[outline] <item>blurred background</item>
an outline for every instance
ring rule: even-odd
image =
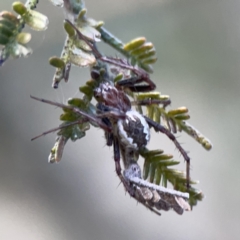
[[[138,36],[146,36],[149,41],[153,42],[157,50],[158,60],[154,67],[154,73],[151,77],[161,93],[171,95],[172,107],[188,106],[191,117],[189,122],[209,138],[215,146],[209,153],[192,139],[183,133],[178,140],[183,143],[184,148],[190,151],[192,177],[201,181],[196,187],[203,190],[206,198],[191,211],[179,216],[173,211],[163,212],[161,217],[155,215],[126,195],[115,174],[112,150],[106,147],[101,130],[92,128],[84,139],[75,143],[68,142],[62,160],[59,164],[48,164],[47,159],[50,150],[54,144],[55,134],[50,134],[31,143],[31,138],[51,128],[58,126],[60,110],[48,105],[31,100],[29,94],[65,103],[69,97],[80,96],[77,90],[89,77],[89,70],[73,68],[69,84],[63,83],[57,91],[51,88],[54,69],[48,65],[48,57],[55,55],[60,56],[65,36],[62,26],[64,15],[62,9],[55,7],[48,1],[41,1],[37,9],[49,17],[50,23],[48,30],[44,32],[33,32],[33,39],[31,43],[34,53],[28,59],[8,60],[0,70],[0,111],[0,240],[50,240],[79,239],[83,240],[162,239],[195,240],[206,239],[230,240],[238,239],[240,232],[239,224],[240,220],[240,166],[239,155],[240,133],[238,123],[240,116],[239,106],[240,102],[240,2],[236,0],[121,0],[117,1],[105,0],[87,0],[88,17],[105,21],[105,27],[125,42]],[[165,137],[152,132],[151,149],[162,148],[168,153],[175,153],[175,159],[182,159],[171,142]],[[0,1],[0,10],[10,10],[12,0]],[[102,51],[108,54],[112,52],[107,47],[103,46]],[[178,168],[185,169],[183,164]]]

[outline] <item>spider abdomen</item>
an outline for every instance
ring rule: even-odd
[[[117,123],[118,128],[117,129],[117,133],[119,137],[120,141],[125,147],[129,147],[134,149],[138,149],[147,145],[147,144],[150,139],[150,130],[148,125],[145,119],[141,114],[136,111],[132,110],[130,110],[126,112],[126,118],[124,119],[119,119]]]

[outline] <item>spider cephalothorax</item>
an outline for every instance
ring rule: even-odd
[[[109,82],[103,82],[105,83],[101,83],[94,91],[94,95],[97,101],[104,104],[104,105],[118,110],[119,111],[125,112],[131,109],[131,104],[129,99],[124,92],[120,89],[118,89]]]

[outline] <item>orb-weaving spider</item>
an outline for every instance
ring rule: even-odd
[[[91,72],[91,76],[94,81],[95,86],[93,94],[97,102],[95,114],[88,113],[75,106],[66,105],[31,96],[33,99],[69,110],[79,116],[79,120],[49,131],[37,136],[36,138],[45,134],[56,130],[85,122],[89,122],[103,129],[105,133],[106,141],[108,146],[113,146],[115,166],[116,172],[126,190],[131,196],[151,210],[160,215],[159,210],[168,210],[172,207],[178,214],[182,214],[186,210],[190,210],[190,206],[186,200],[189,198],[189,194],[169,189],[147,182],[141,178],[141,170],[136,161],[139,156],[139,152],[146,147],[150,139],[150,130],[151,126],[156,132],[161,132],[171,139],[186,161],[186,188],[190,187],[190,159],[187,153],[182,147],[176,139],[175,135],[165,127],[140,113],[132,109],[132,104],[128,97],[126,92],[132,92],[136,93],[143,92],[148,92],[154,90],[156,86],[150,79],[148,73],[139,67],[129,64],[126,60],[117,58],[111,58],[103,56],[99,53],[94,43],[90,41],[78,30],[69,22],[76,31],[79,39],[84,40],[92,50],[97,60],[99,65],[92,68]],[[100,62],[115,66],[121,69],[129,70],[131,73],[130,77],[120,80],[115,83],[108,74],[108,70],[103,71]],[[153,104],[152,100],[148,99],[136,102],[139,105]],[[122,173],[120,161],[122,157],[124,168],[124,172]],[[153,103],[165,105],[169,103],[159,101]]]
[[[33,99],[63,108],[69,109],[83,117],[80,121],[88,121],[93,122],[105,131],[106,142],[108,146],[113,146],[115,164],[116,172],[128,193],[148,208],[160,215],[157,210],[168,210],[172,207],[177,213],[182,214],[184,210],[190,210],[190,207],[184,199],[188,199],[188,193],[184,193],[157,186],[141,179],[141,170],[136,161],[139,154],[139,150],[145,148],[150,139],[150,127],[153,127],[156,131],[160,131],[166,134],[175,144],[180,151],[186,154],[177,141],[172,133],[159,124],[156,123],[149,118],[132,109],[131,103],[123,88],[132,88],[135,92],[139,86],[143,90],[156,87],[149,78],[147,79],[152,85],[134,85],[136,80],[137,83],[144,81],[147,74],[142,70],[135,69],[135,73],[140,72],[144,72],[144,76],[139,74],[142,78],[138,77],[119,81],[115,85],[106,78],[106,82],[100,83],[98,87],[94,89],[94,96],[98,103],[96,107],[98,111],[96,115],[90,115],[78,108],[38,98],[32,96]],[[94,70],[91,75],[97,80],[100,76],[98,72]],[[123,161],[125,171],[123,175],[121,169],[120,162],[121,156]],[[113,63],[117,63],[112,59]]]

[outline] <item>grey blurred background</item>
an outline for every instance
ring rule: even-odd
[[[10,60],[0,70],[0,102],[0,240],[49,240],[78,239],[82,240],[163,239],[167,240],[204,239],[232,240],[239,239],[240,231],[240,183],[239,138],[240,100],[240,2],[236,0],[126,0],[113,1],[109,0],[87,0],[88,16],[100,20],[104,20],[107,28],[125,42],[137,36],[146,36],[148,40],[153,42],[157,50],[158,58],[152,78],[158,85],[158,90],[171,96],[172,107],[187,106],[192,117],[189,122],[211,139],[214,147],[209,153],[192,139],[183,134],[179,139],[190,152],[192,160],[192,178],[201,180],[197,187],[203,190],[206,197],[192,212],[187,212],[181,217],[172,212],[164,212],[160,218],[138,204],[125,193],[114,171],[114,163],[112,159],[112,150],[105,146],[102,130],[91,129],[84,140],[67,144],[61,164],[47,164],[47,158],[55,139],[54,133],[33,142],[29,140],[36,135],[59,124],[58,117],[61,111],[55,108],[30,99],[30,94],[37,96],[62,102],[73,96],[80,96],[76,89],[89,78],[88,70],[73,68],[70,83],[62,83],[59,90],[52,90],[51,85],[54,69],[48,65],[48,57],[60,54],[65,37],[62,26],[64,16],[62,10],[54,6],[48,1],[41,1],[38,10],[49,17],[50,23],[48,30],[44,32],[33,32],[32,48],[34,49],[33,55],[26,59]],[[172,143],[166,138],[152,132],[151,149],[160,148],[169,153],[174,152],[177,160],[179,155]],[[12,0],[0,1],[0,10],[9,10]],[[106,53],[110,53],[109,48],[103,48]]]

